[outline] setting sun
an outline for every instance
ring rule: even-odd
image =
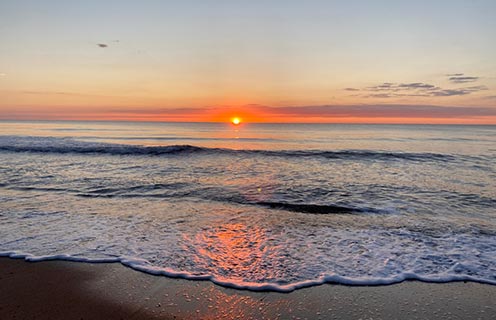
[[[237,125],[239,125],[241,123],[241,119],[237,117],[236,117],[231,120],[232,124]]]

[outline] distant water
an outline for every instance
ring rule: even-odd
[[[496,284],[496,126],[250,124],[174,123],[62,122],[0,122],[0,255],[24,258],[28,260],[61,259],[83,261],[119,261],[128,266],[151,273],[195,279],[207,279],[222,285],[246,289],[288,291],[325,282],[363,285],[392,283],[408,279],[441,282],[467,280]]]

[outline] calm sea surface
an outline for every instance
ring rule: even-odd
[[[60,259],[83,261],[119,261],[128,266],[152,273],[196,279],[209,279],[222,285],[248,289],[289,291],[300,287],[329,282],[352,284],[394,283],[406,279],[441,281],[470,280],[496,284],[496,126],[262,124],[176,123],[63,122],[0,122],[0,255],[25,258],[29,260]]]

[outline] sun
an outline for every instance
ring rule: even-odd
[[[235,117],[231,119],[231,123],[235,125],[237,125],[241,124],[241,119],[239,117]]]

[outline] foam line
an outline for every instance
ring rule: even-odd
[[[300,289],[329,283],[353,286],[368,286],[389,285],[398,283],[409,280],[415,280],[424,282],[443,283],[465,281],[476,282],[486,284],[496,285],[496,280],[482,279],[467,275],[457,275],[445,273],[436,275],[424,276],[407,271],[400,274],[382,278],[372,277],[360,277],[354,278],[346,277],[335,274],[326,274],[312,280],[306,280],[288,284],[280,285],[272,283],[265,283],[243,282],[226,279],[221,279],[211,275],[197,275],[184,271],[178,271],[167,268],[162,268],[149,265],[145,259],[129,257],[95,258],[77,257],[64,254],[40,256],[35,256],[28,253],[13,251],[7,251],[5,252],[0,252],[0,257],[7,257],[17,259],[23,259],[30,262],[35,262],[56,260],[76,262],[93,263],[112,263],[119,262],[123,265],[138,271],[154,275],[200,281],[210,281],[215,284],[228,288],[253,291],[272,291],[276,292],[287,293]]]

